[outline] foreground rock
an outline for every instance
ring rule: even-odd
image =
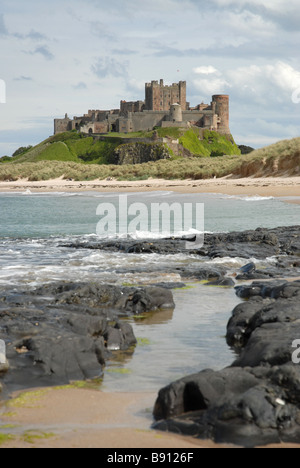
[[[227,341],[241,353],[232,366],[221,371],[206,370],[173,383],[160,391],[154,410],[154,416],[157,421],[156,429],[166,430],[202,438],[209,438],[219,442],[226,442],[249,447],[280,442],[299,442],[300,432],[300,366],[293,363],[300,354],[293,346],[296,339],[300,340],[300,281],[293,282],[256,283],[238,290],[243,297],[251,299],[236,308],[228,325]]]
[[[163,308],[174,308],[172,291],[160,287],[138,288],[126,288],[108,285],[94,285],[82,283],[62,283],[48,285],[38,289],[17,294],[15,291],[3,290],[0,296],[0,335],[6,344],[6,355],[11,367],[5,374],[0,372],[1,381],[10,390],[36,386],[65,384],[73,380],[81,380],[100,377],[107,358],[111,356],[111,350],[126,350],[137,343],[131,325],[119,319],[127,315],[143,313]]]
[[[227,341],[237,349],[241,344],[243,348],[239,357],[233,364],[235,366],[249,366],[254,367],[258,365],[279,365],[291,362],[292,345],[293,341],[300,338],[300,280],[292,283],[283,282],[262,283],[256,282],[249,286],[241,287],[237,288],[238,294],[249,300],[246,304],[242,304],[239,308],[233,312],[233,316],[228,325]],[[247,307],[246,311],[247,319],[245,320],[243,305]]]

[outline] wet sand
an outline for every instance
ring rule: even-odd
[[[75,388],[69,386],[64,387],[36,389],[14,394],[12,399],[7,402],[3,402],[0,411],[0,448],[104,448],[119,449],[123,448],[134,449],[142,448],[173,449],[230,448],[238,448],[231,445],[217,444],[211,441],[204,441],[174,434],[155,431],[150,429],[152,422],[152,410],[156,397],[154,393],[107,393],[87,388]],[[300,448],[297,444],[274,444],[265,448]]]
[[[2,444],[0,448],[131,448],[185,448],[189,449],[218,447],[211,441],[202,441],[173,434],[157,432],[150,429],[152,422],[152,410],[157,395],[148,393],[105,393],[94,389],[82,388],[55,388],[37,389],[23,393],[4,404],[1,409],[0,420],[0,434],[6,434],[11,438]]]

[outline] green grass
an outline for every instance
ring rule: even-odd
[[[92,137],[91,137],[80,140],[67,142],[68,147],[70,152],[81,162],[85,163],[102,164],[108,164],[113,161],[113,156],[115,148],[120,145],[120,140],[116,138],[115,140],[109,139],[105,141],[94,141]]]
[[[23,439],[23,441],[29,444],[34,444],[42,440],[47,440],[56,436],[55,435],[54,433],[48,433],[37,430],[29,430],[25,432],[24,432],[21,438]]]
[[[67,179],[71,178],[77,181],[92,180],[99,179],[103,180],[109,177],[118,180],[146,180],[147,178],[174,179],[196,179],[210,178],[215,176],[221,177],[232,172],[241,162],[238,157],[230,156],[222,158],[194,158],[170,160],[163,160],[135,165],[125,165],[121,166],[109,165],[97,165],[93,164],[87,165],[80,164],[73,162],[51,161],[44,161],[15,164],[4,164],[0,166],[0,181],[17,180],[20,178],[28,178],[32,181],[47,180],[63,177]]]
[[[108,138],[104,141],[94,141],[92,137],[85,138],[81,135],[73,132],[57,135],[41,143],[24,154],[20,154],[9,162],[1,162],[0,167],[0,181],[6,181],[27,178],[32,181],[48,180],[62,177],[79,181],[111,178],[124,181],[145,180],[149,178],[155,178],[171,180],[176,179],[182,180],[187,179],[198,180],[231,175],[245,177],[253,176],[300,175],[300,138],[282,141],[244,156],[232,154],[218,157],[218,152],[224,151],[236,153],[235,144],[231,138],[207,131],[203,131],[203,140],[199,139],[200,129],[194,128],[187,131],[176,128],[170,129],[158,129],[158,133],[163,133],[169,130],[174,131],[173,138],[181,133],[180,140],[185,140],[185,144],[195,155],[187,158],[178,156],[168,160],[162,160],[140,164],[117,165],[107,164],[113,160],[113,151],[122,141],[120,135]],[[212,155],[217,154],[217,157],[208,157],[208,147]]]
[[[173,139],[179,139],[185,132],[185,130],[181,128],[177,127],[168,127],[164,128],[158,127],[156,130],[160,138],[170,137]]]
[[[109,368],[105,370],[107,371],[106,372],[114,374],[124,375],[128,375],[132,373],[132,370],[127,368]]]
[[[223,135],[218,134],[218,133],[206,130],[204,131],[195,127],[185,132],[180,138],[179,142],[194,155],[198,155],[204,157],[230,155],[239,155],[241,154],[240,150],[235,143],[231,136]]]
[[[9,162],[12,164],[24,163],[55,160],[56,161],[83,163],[106,164],[112,162],[113,155],[115,148],[123,141],[119,138],[108,138],[104,141],[96,141],[91,137],[83,137],[82,135],[72,132],[66,132],[61,134],[53,136],[31,149],[13,158]],[[7,160],[2,162],[7,162]]]
[[[149,346],[153,344],[149,339],[145,338],[137,338],[137,340],[138,346],[143,347]]]
[[[124,142],[124,138],[152,138],[154,131],[148,132],[138,132],[126,134],[118,133],[112,133],[105,135],[101,141],[95,140],[91,137],[87,137],[82,134],[72,131],[55,135],[51,137],[32,148],[24,148],[24,152],[17,150],[16,156],[9,160],[6,158],[0,160],[1,165],[9,163],[13,164],[46,161],[54,161],[73,162],[87,164],[109,164],[114,162],[114,152],[116,148]],[[240,151],[231,139],[213,132],[205,132],[197,127],[187,130],[175,127],[176,128],[157,128],[158,137],[168,137],[172,139],[179,139],[180,143],[195,156],[200,156],[207,157],[211,155],[236,154],[240,154]]]
[[[37,403],[42,397],[46,395],[49,391],[48,389],[43,389],[45,390],[30,391],[21,393],[19,396],[13,399],[9,400],[5,405],[9,408],[35,408]]]
[[[35,161],[40,161],[44,160],[49,161],[53,160],[60,161],[69,161],[80,162],[79,158],[74,154],[71,153],[69,148],[67,144],[64,142],[57,142],[48,146],[39,154],[35,157]]]
[[[14,437],[12,435],[8,434],[1,434],[0,432],[0,446],[14,439]]]

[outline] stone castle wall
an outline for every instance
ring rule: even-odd
[[[120,108],[106,111],[100,110],[89,110],[88,113],[81,117],[75,117],[72,121],[66,114],[64,119],[54,119],[54,134],[72,130],[80,130],[85,133],[96,134],[111,132],[118,132],[125,133],[143,131],[151,131],[154,127],[181,126],[195,125],[201,128],[217,131],[223,134],[230,134],[229,123],[229,95],[213,95],[211,104],[201,104],[191,109],[186,101],[186,83],[184,80],[167,87],[161,79],[160,82],[154,81],[145,84],[145,101],[139,101],[131,102],[121,101]]]

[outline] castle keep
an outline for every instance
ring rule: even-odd
[[[54,119],[54,134],[72,130],[76,130],[91,134],[101,134],[111,132],[119,132],[123,133],[143,131],[149,131],[156,127],[188,127],[193,125],[206,129],[216,131],[222,134],[230,134],[229,123],[229,95],[214,95],[210,104],[200,104],[195,107],[190,107],[190,103],[186,102],[186,84],[184,80],[166,87],[161,79],[160,82],[154,81],[145,84],[145,100],[132,102],[121,101],[120,109],[106,110],[89,110],[87,114],[71,119],[66,114],[64,119]]]

